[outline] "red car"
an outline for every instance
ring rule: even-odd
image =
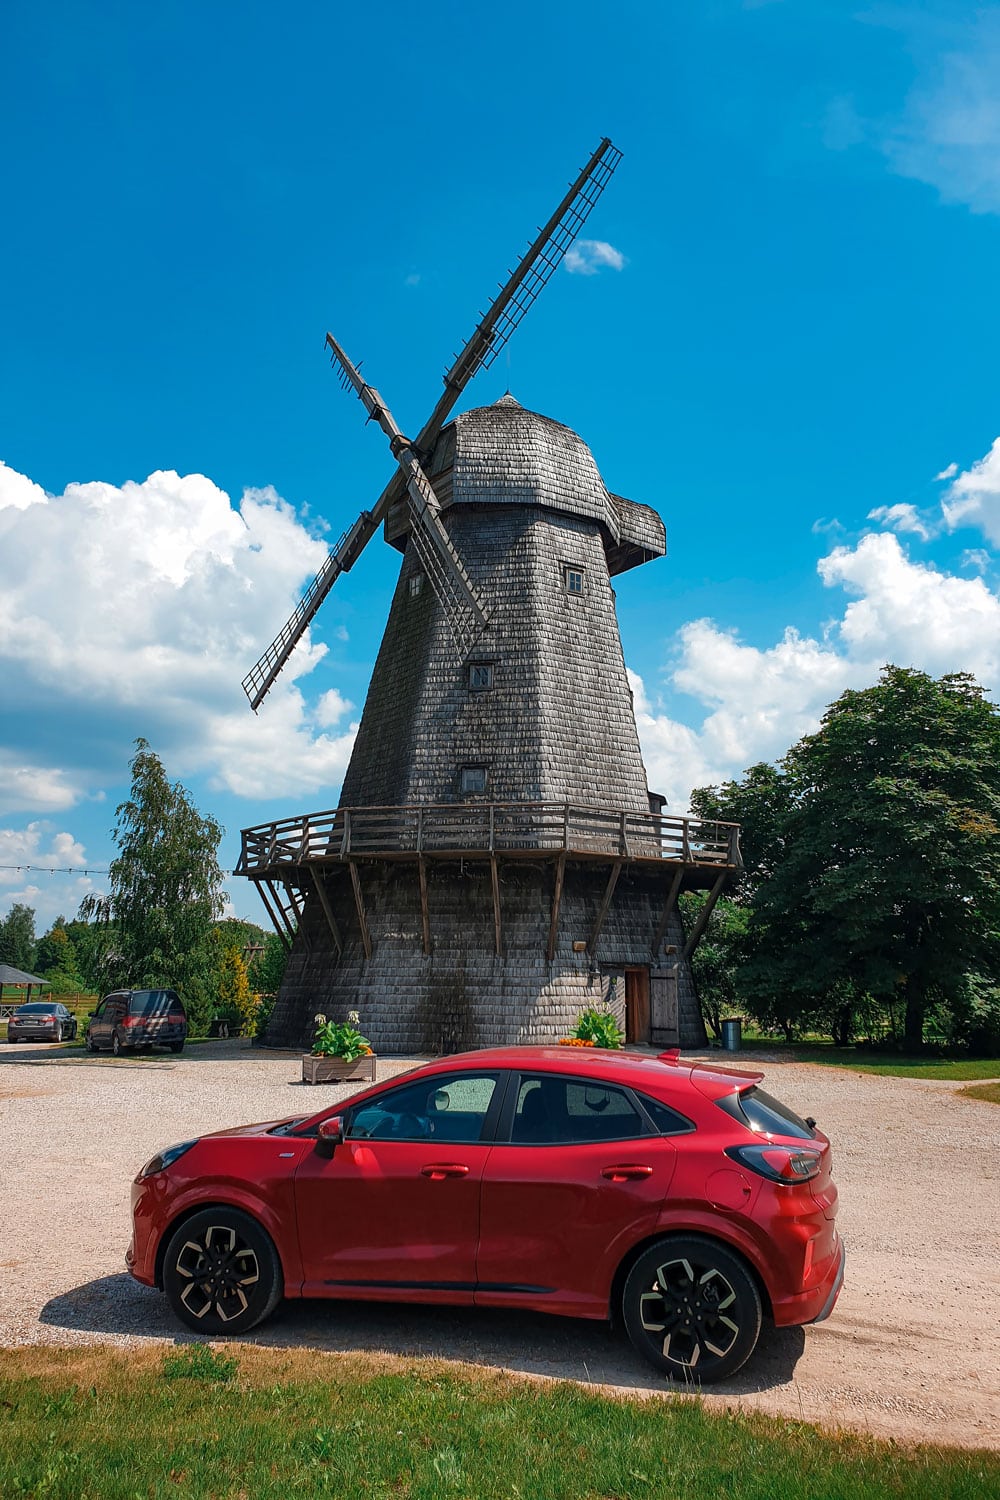
[[[169,1147],[144,1166],[132,1188],[134,1231],[126,1262],[136,1280],[163,1289],[185,1324],[208,1335],[245,1332],[270,1314],[282,1298],[314,1297],[528,1308],[582,1318],[621,1318],[636,1349],[663,1372],[686,1381],[723,1380],[742,1365],[756,1345],[763,1315],[780,1327],[821,1321],[833,1309],[843,1278],[844,1248],[834,1226],[837,1203],[828,1138],[759,1088],[761,1075],[630,1053],[557,1047],[510,1047],[451,1056],[368,1089],[312,1116],[240,1127]]]

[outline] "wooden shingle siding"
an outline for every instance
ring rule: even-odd
[[[611,575],[665,552],[664,525],[654,510],[610,493],[585,442],[563,425],[523,409],[510,397],[464,414],[444,429],[427,461],[444,523],[487,613],[489,623],[466,660],[457,651],[432,587],[411,592],[410,581],[420,571],[404,505],[386,515],[385,536],[403,551],[400,573],[341,798],[342,809],[403,809],[445,804],[566,803],[619,817],[649,813],[650,803],[620,638]],[[316,1011],[341,1018],[354,1008],[378,1052],[429,1051],[510,1041],[550,1040],[568,1031],[580,1009],[604,997],[627,967],[648,966],[652,977],[668,972],[685,940],[668,898],[675,872],[634,863],[634,856],[662,853],[651,836],[610,882],[607,864],[545,859],[519,864],[506,860],[389,863],[374,847],[365,863],[323,867],[332,925],[306,868],[301,869],[301,925],[266,1037],[281,1046],[308,1043]],[[678,973],[681,1042],[699,1045],[705,1037],[686,964]],[[488,691],[470,691],[469,662],[490,662],[494,678]],[[462,798],[461,772],[484,767],[486,784],[481,796]],[[567,591],[565,568],[582,573],[582,591]],[[555,920],[553,895],[559,869],[565,873]],[[650,951],[669,914],[656,959]]]

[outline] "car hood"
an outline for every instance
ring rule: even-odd
[[[267,1121],[227,1128],[213,1132],[207,1132],[198,1139],[208,1139],[238,1137],[269,1134],[281,1126],[293,1126],[301,1123],[309,1117],[305,1115],[294,1115]]]

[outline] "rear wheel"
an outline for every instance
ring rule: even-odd
[[[755,1350],[761,1324],[761,1301],[755,1282],[741,1259],[718,1242],[696,1236],[680,1236],[659,1241],[640,1256],[627,1277],[622,1298],[622,1317],[634,1348],[656,1367],[676,1380],[702,1384],[722,1380],[736,1372]]]
[[[111,1049],[114,1056],[118,1057],[124,1054],[127,1050],[121,1039],[120,1035],[116,1030],[112,1037],[112,1045]]]
[[[282,1296],[283,1280],[279,1258],[269,1235],[254,1219],[238,1210],[222,1207],[199,1212],[180,1226],[168,1244],[163,1265],[163,1286],[176,1314],[189,1327],[204,1334],[241,1333],[252,1328],[269,1316]]]

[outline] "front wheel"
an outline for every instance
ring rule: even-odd
[[[238,1210],[222,1207],[200,1211],[181,1225],[168,1243],[163,1266],[163,1285],[175,1313],[189,1327],[204,1334],[241,1333],[252,1328],[269,1316],[282,1296],[283,1278],[278,1254],[268,1234],[254,1219]]]
[[[666,1375],[689,1384],[720,1381],[735,1373],[752,1354],[758,1339],[762,1319],[760,1295],[752,1276],[738,1256],[717,1242],[698,1236],[679,1236],[658,1242],[643,1253],[629,1272],[622,1296],[622,1316],[634,1348]]]

